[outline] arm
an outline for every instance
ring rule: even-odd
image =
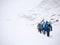
[[[51,30],[52,32],[52,25],[50,25]]]

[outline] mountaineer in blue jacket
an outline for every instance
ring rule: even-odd
[[[48,38],[49,36],[50,31],[52,31],[52,25],[47,21],[46,21],[43,23],[44,35],[46,30],[47,34]]]

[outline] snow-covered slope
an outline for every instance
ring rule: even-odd
[[[55,0],[57,1],[59,2],[57,4],[54,2],[54,0],[19,0],[21,1],[17,0],[0,0],[0,45],[60,45],[60,38],[59,33],[60,35],[60,29],[59,31],[60,27],[59,29],[60,25],[60,6],[59,5],[60,5],[59,0]],[[53,22],[52,27],[53,25],[53,30],[54,31],[50,32],[50,37],[48,37],[45,35],[42,34],[44,33],[40,34],[38,31],[36,25],[40,22],[42,22],[40,21],[44,18],[45,20],[52,21]],[[55,3],[57,6],[58,4],[58,7],[55,7]],[[57,22],[56,23],[57,18],[59,21]]]

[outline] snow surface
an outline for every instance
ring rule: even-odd
[[[60,45],[60,34],[59,36],[60,33],[60,0],[0,0],[0,45]],[[48,37],[42,33],[42,34],[39,33],[37,29],[37,23],[38,25],[39,21],[40,23],[43,18],[46,20],[51,21],[52,22],[53,30],[54,31],[50,32],[50,37]],[[56,23],[57,18],[59,21],[57,22]],[[54,20],[51,20],[52,19]]]

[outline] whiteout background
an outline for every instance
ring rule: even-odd
[[[44,19],[49,21],[51,18],[53,18],[56,20],[56,19],[60,19],[59,14],[60,16],[60,0],[0,0],[0,45],[60,45],[60,27],[59,29],[60,25],[60,22],[55,22],[57,23],[52,24],[53,28],[53,30],[50,34],[50,37],[47,37],[45,34],[44,36],[42,32],[42,34],[38,33],[37,26],[36,28],[37,23],[39,23],[44,17]],[[51,15],[56,15],[52,17],[51,17]]]

